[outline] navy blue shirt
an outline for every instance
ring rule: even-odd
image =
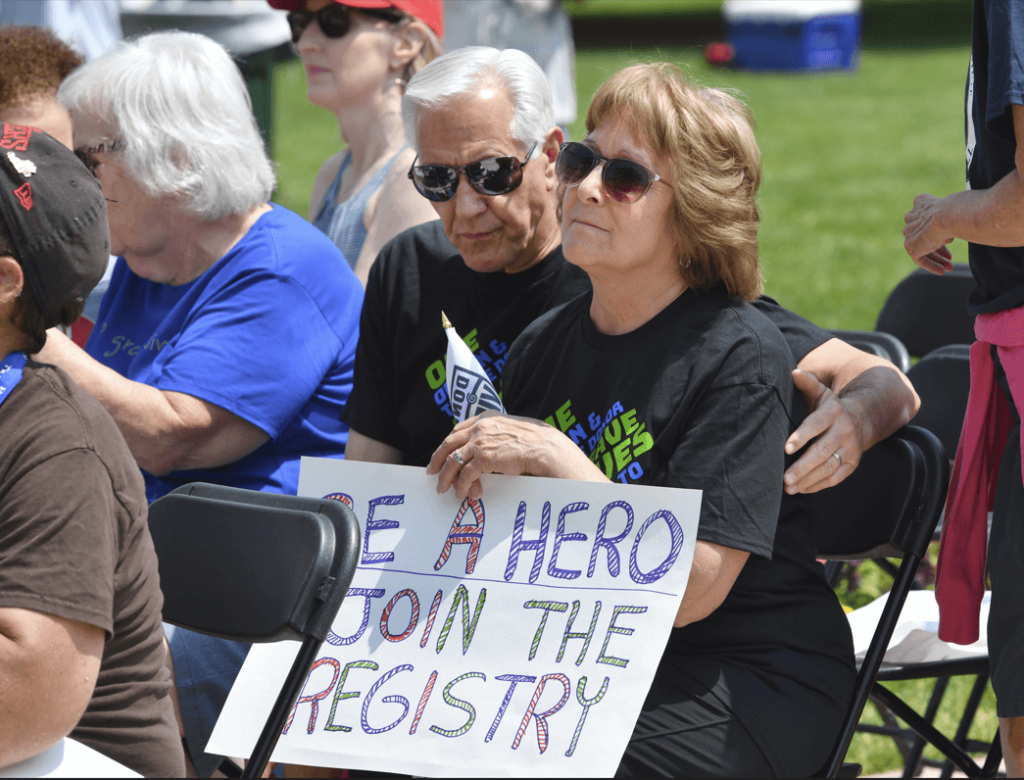
[[[967,184],[969,189],[980,190],[992,187],[1014,169],[1016,144],[1012,115],[1012,105],[1024,105],[1024,0],[975,0],[973,9],[972,52],[965,97],[965,128],[967,151]],[[974,314],[994,312],[1024,306],[1024,247],[995,247],[969,243],[969,263],[977,284],[969,299],[969,310]]]

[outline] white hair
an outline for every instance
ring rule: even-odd
[[[274,171],[252,112],[251,100],[238,68],[221,45],[202,35],[175,31],[150,34],[131,41],[121,42],[102,56],[79,67],[61,84],[57,99],[73,112],[81,111],[116,126],[124,143],[124,165],[142,189],[153,196],[177,195],[183,209],[209,221],[233,214],[242,214],[268,200],[275,186]]]
[[[555,125],[551,87],[543,70],[528,54],[515,49],[500,50],[490,47],[472,46],[458,49],[433,60],[417,72],[409,82],[402,100],[402,117],[407,141],[418,152],[417,128],[420,109],[440,107],[470,93],[477,86],[492,81],[506,89],[513,105],[513,116],[510,128],[512,138],[528,146],[545,140],[548,132]]]

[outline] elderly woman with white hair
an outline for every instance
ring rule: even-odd
[[[505,473],[703,490],[694,562],[663,657],[618,770],[618,776],[807,776],[821,768],[838,732],[855,676],[851,636],[845,617],[815,558],[810,507],[790,501],[783,505],[784,442],[800,416],[799,400],[793,407],[792,354],[780,331],[750,303],[761,293],[755,196],[760,182],[759,154],[745,106],[727,93],[694,85],[673,65],[655,64],[627,67],[599,88],[588,111],[586,138],[562,146],[554,171],[563,188],[562,233],[565,259],[587,272],[594,290],[546,314],[523,332],[508,354],[503,377],[504,404],[513,417],[487,413],[458,425],[434,454],[427,471],[439,474],[438,490],[480,497],[482,474]],[[591,439],[573,440],[545,422],[557,412],[561,419],[600,420]]]
[[[268,201],[275,179],[240,72],[222,47],[203,36],[174,32],[149,35],[120,45],[74,72],[61,86],[57,98],[72,111],[76,152],[93,168],[107,200],[112,253],[120,256],[85,351],[53,331],[39,359],[61,366],[111,413],[143,473],[149,502],[187,482],[202,481],[270,492],[296,493],[300,455],[343,457],[349,429],[338,418],[350,392],[363,289],[334,243],[304,219]],[[248,648],[177,632],[172,641],[186,731],[194,758],[217,707],[204,705],[192,688],[211,687],[213,700],[224,695]]]

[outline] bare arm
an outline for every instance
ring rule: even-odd
[[[96,682],[104,647],[105,637],[102,628],[33,610],[0,607],[0,767],[11,765],[44,751],[72,731],[88,705]]]
[[[945,245],[957,238],[974,243],[992,246],[1024,246],[1024,111],[1024,106],[1012,105],[1012,113],[1016,142],[1015,168],[992,187],[982,190],[970,190],[954,193],[944,198],[923,194],[914,199],[914,208],[905,215],[905,250],[917,264],[934,273],[941,274],[952,269],[951,255]]]
[[[176,470],[217,467],[231,463],[249,454],[270,438],[265,431],[218,406],[185,394],[161,390],[126,378],[95,360],[56,329],[50,329],[46,345],[36,359],[61,367],[81,386],[92,394],[113,417],[140,467],[157,476]]]
[[[391,464],[402,464],[402,452],[396,448],[384,443],[365,436],[354,430],[350,430],[345,451],[345,460]]]
[[[404,230],[427,221],[438,219],[438,215],[428,200],[419,194],[406,174],[416,156],[412,149],[407,149],[398,156],[381,186],[368,202],[363,216],[367,234],[355,268],[356,275],[365,287],[369,270],[384,245]]]
[[[784,475],[786,493],[813,492],[838,484],[855,470],[864,451],[909,422],[919,408],[920,400],[906,376],[886,360],[862,351],[834,337],[807,354],[794,372],[794,383],[805,396],[810,413],[786,442],[786,454],[793,454],[812,441],[807,450]],[[832,455],[838,452],[842,462]]]
[[[722,604],[750,555],[750,553],[712,543],[698,540],[695,546],[693,561],[685,592],[674,622],[674,627],[681,627],[701,620],[709,616]]]

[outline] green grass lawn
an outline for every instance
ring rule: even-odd
[[[755,74],[707,68],[696,47],[675,49],[579,50],[576,62],[580,117],[570,130],[575,139],[585,134],[583,121],[590,96],[607,77],[631,61],[676,61],[706,85],[739,89],[755,116],[765,172],[758,202],[762,212],[761,253],[768,294],[826,328],[873,329],[877,314],[890,289],[915,267],[902,249],[903,216],[917,193],[946,194],[964,187],[963,100],[969,50],[964,47],[906,50],[866,47],[858,71],[839,75]],[[306,102],[304,77],[297,61],[280,66],[274,71],[274,136],[279,185],[276,201],[305,215],[317,167],[340,145],[335,117]],[[890,739],[871,736],[857,736],[849,758],[864,764],[867,773],[898,767],[901,759]],[[951,736],[956,726],[951,716],[967,699],[971,681],[962,679],[951,685],[938,723]],[[990,690],[971,736],[990,740],[995,728],[994,701]],[[932,687],[926,683],[903,683],[897,689],[922,711]],[[882,592],[881,577],[867,564],[859,598]],[[966,261],[966,245],[957,241],[951,247],[956,261]],[[879,722],[870,705],[865,718]]]

